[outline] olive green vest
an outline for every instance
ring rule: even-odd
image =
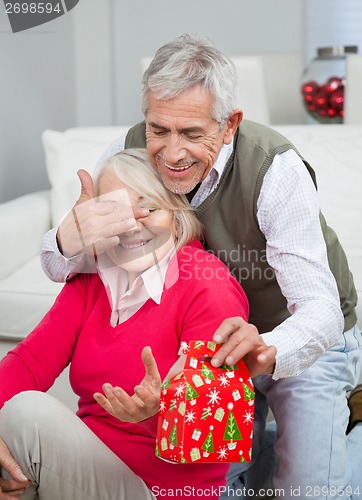
[[[244,120],[235,135],[233,152],[224,170],[218,186],[196,210],[196,214],[205,227],[205,247],[221,259],[244,288],[250,303],[250,322],[256,325],[260,333],[270,331],[290,315],[286,306],[286,301],[275,278],[274,270],[269,266],[266,257],[266,240],[259,228],[256,213],[257,202],[265,174],[273,161],[275,155],[295,148],[288,140],[274,130],[256,123]],[[322,214],[320,218],[327,249],[330,268],[336,279],[340,297],[341,306],[345,319],[345,331],[353,327],[357,321],[355,311],[357,296],[345,254],[334,231],[328,227]],[[146,147],[145,130],[145,123],[143,122],[130,129],[126,137],[125,148],[136,147]],[[315,184],[315,174],[309,164],[303,160]]]

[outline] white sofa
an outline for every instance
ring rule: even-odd
[[[110,143],[125,131],[128,127],[103,127],[99,128],[74,128],[63,132],[45,131],[42,138],[46,157],[47,172],[51,186],[51,190],[34,193],[0,205],[0,231],[2,242],[0,246],[0,357],[35,326],[52,304],[62,285],[50,281],[42,271],[39,258],[39,250],[42,235],[51,227],[57,224],[62,215],[72,206],[79,193],[79,183],[76,172],[80,167],[92,172],[98,159]],[[282,133],[292,140],[316,170],[322,209],[329,223],[337,232],[348,256],[360,299],[362,298],[362,126],[342,125],[290,125],[275,127]],[[362,328],[362,299],[358,307],[359,323]]]

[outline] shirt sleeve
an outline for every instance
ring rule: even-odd
[[[115,141],[111,143],[103,154],[98,161],[96,166],[96,170],[99,169],[102,164],[110,158],[116,154],[124,150],[125,148],[125,142],[128,131],[127,131],[116,139]]]
[[[277,350],[276,367],[273,375],[274,379],[297,375],[309,367],[328,349],[338,341],[343,330],[344,323],[337,286],[328,264],[326,247],[319,219],[320,210],[317,192],[308,171],[296,153],[291,150],[275,157],[265,177],[257,205],[257,216],[261,230],[265,236],[267,257],[270,266],[275,270],[276,278],[287,301],[287,306],[291,316],[272,331],[263,334],[264,341],[269,345],[274,345]]]
[[[87,276],[83,275],[66,284],[57,298],[53,306],[34,330],[0,361],[0,407],[12,397],[22,391],[29,390],[47,391],[53,384],[55,380],[71,361],[75,346],[82,327],[84,311],[86,306]]]
[[[53,228],[43,237],[40,257],[42,267],[47,276],[52,280],[56,282],[64,282],[70,279],[82,271],[86,260],[84,255],[82,254],[69,258],[67,258],[61,254],[57,244],[56,236],[58,228]],[[126,133],[117,138],[109,147],[97,162],[96,171],[107,159],[123,150],[124,150]]]
[[[80,254],[70,258],[66,258],[60,251],[57,242],[56,236],[57,232],[57,228],[53,228],[44,235],[42,242],[40,258],[42,267],[47,276],[52,280],[56,282],[65,282],[81,272],[85,263],[85,254]]]

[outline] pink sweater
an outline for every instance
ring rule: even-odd
[[[205,494],[198,492],[197,499],[217,498],[210,490],[224,484],[228,464],[171,464],[155,457],[155,437],[157,416],[138,424],[124,423],[109,415],[93,398],[94,392],[101,391],[102,384],[106,382],[123,387],[129,394],[133,394],[133,388],[144,378],[144,368],[141,361],[141,349],[147,345],[151,346],[162,379],[177,359],[181,341],[211,339],[215,330],[225,318],[235,316],[248,317],[248,303],[242,288],[219,260],[204,251],[197,241],[180,251],[178,255],[179,279],[172,287],[164,291],[159,305],[150,299],[127,321],[114,328],[110,326],[111,308],[103,285],[98,275],[81,274],[65,285],[54,305],[36,328],[0,362],[0,407],[14,395],[25,390],[46,391],[66,366],[71,362],[70,379],[73,390],[79,397],[78,415],[93,432],[142,479],[156,495],[163,488],[172,490],[168,496],[163,490],[159,498],[174,498],[176,488],[184,489],[184,496],[178,492],[177,498],[192,498],[189,492],[192,488],[204,490]],[[172,272],[173,266],[171,262],[168,272]]]

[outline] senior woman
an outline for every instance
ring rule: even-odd
[[[162,498],[190,498],[191,487],[198,491],[198,498],[218,498],[218,487],[224,485],[228,464],[171,464],[155,456],[155,439],[160,388],[161,382],[178,359],[180,344],[194,340],[211,340],[214,332],[224,318],[235,316],[247,317],[248,305],[244,292],[225,266],[215,256],[208,254],[197,240],[201,234],[201,227],[185,199],[167,190],[149,163],[146,151],[128,149],[111,158],[102,168],[96,180],[98,202],[113,200],[135,207],[148,207],[149,215],[137,221],[136,227],[120,236],[119,245],[97,257],[97,273],[79,275],[67,282],[54,305],[36,328],[1,361],[0,368],[0,461],[2,465],[1,498],[49,499],[144,500],[155,498],[154,493],[163,491]],[[71,387],[79,397],[79,408],[76,415],[55,399],[44,393],[69,363]],[[18,464],[29,482],[13,467]]]

